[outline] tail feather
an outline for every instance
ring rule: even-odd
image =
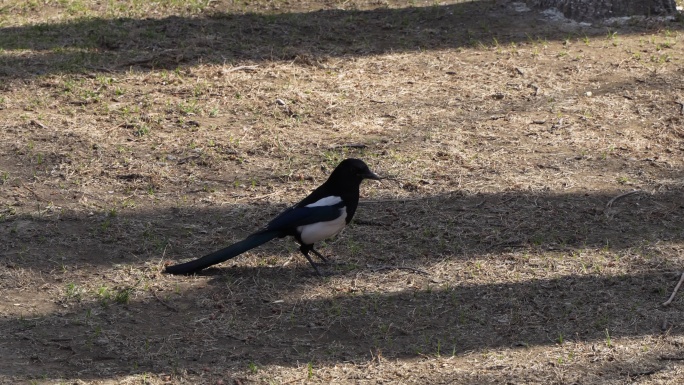
[[[184,263],[166,267],[165,272],[172,274],[192,274],[211,266],[225,261],[235,257],[249,250],[267,242],[279,235],[274,231],[264,231],[250,235],[245,239],[220,250],[214,252],[195,260]]]

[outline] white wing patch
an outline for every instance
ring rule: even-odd
[[[343,202],[342,201],[341,197],[337,196],[329,196],[324,198],[323,198],[313,203],[306,205],[306,207],[313,207],[328,206],[332,206],[341,202]]]
[[[303,243],[308,244],[313,244],[327,238],[329,238],[340,232],[345,227],[347,214],[345,206],[340,209],[340,216],[332,221],[320,222],[308,225],[298,227],[297,229],[300,234],[300,237]],[[329,196],[306,206],[306,207],[327,206],[331,206],[339,203],[343,200],[337,196]]]

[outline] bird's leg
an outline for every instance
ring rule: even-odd
[[[312,246],[310,250],[311,251],[326,264],[329,265],[345,265],[345,263],[343,262],[338,262],[332,261],[332,262],[314,249],[313,246]]]
[[[323,276],[323,275],[318,268],[317,264],[310,258],[309,254],[308,254],[310,250],[314,250],[313,249],[311,245],[305,246],[307,245],[301,245],[300,250],[301,252],[309,262],[319,276]],[[314,251],[317,255],[318,253]]]
[[[318,252],[317,252],[312,246],[310,250],[319,258],[325,263],[329,263],[329,260],[321,254]]]

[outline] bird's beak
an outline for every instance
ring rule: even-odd
[[[369,170],[369,171],[361,175],[364,179],[381,180],[382,178]]]

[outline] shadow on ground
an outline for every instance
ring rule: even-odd
[[[468,196],[458,194],[406,201],[366,202],[360,208],[356,223],[326,249],[351,265],[337,268],[333,278],[322,282],[302,260],[290,267],[268,262],[261,267],[247,267],[238,259],[206,272],[202,278],[174,277],[176,289],[124,285],[133,294],[128,304],[69,298],[56,300],[69,306],[41,316],[4,318],[0,323],[4,336],[8,373],[40,375],[32,370],[31,362],[37,362],[54,377],[82,377],[87,373],[107,373],[196,371],[205,366],[228,371],[247,363],[293,365],[303,362],[343,362],[367,360],[371,351],[401,359],[431,355],[449,355],[490,348],[518,348],[557,343],[558,339],[584,341],[606,339],[606,329],[614,338],[658,334],[664,324],[669,333],[680,334],[678,301],[670,308],[658,308],[673,286],[677,276],[663,251],[684,241],[684,218],[680,190],[660,193],[627,195],[606,206],[613,196],[590,194],[543,195],[517,192]],[[102,275],[102,265],[114,275],[116,269],[140,269],[145,286],[161,279],[154,265],[140,263],[160,259],[161,249],[168,255],[194,257],[199,247],[185,244],[198,237],[206,241],[200,246],[205,252],[247,233],[241,223],[227,224],[226,217],[249,218],[251,223],[264,221],[279,208],[241,206],[230,209],[192,213],[178,209],[156,215],[48,219],[16,218],[3,221],[1,230],[15,235],[13,243],[4,249],[3,275],[10,279],[17,269],[27,269],[45,281],[59,280],[64,271],[82,271],[83,281]],[[612,257],[625,258],[640,254],[629,274],[596,274],[611,264],[586,266],[587,272],[544,278],[562,258],[577,258],[580,252],[593,249],[609,251]],[[444,264],[493,254],[499,255],[502,274],[510,272],[511,282],[482,284],[477,271],[450,271]],[[358,289],[343,280],[365,281],[372,278],[402,283],[393,290],[380,293]],[[539,269],[542,278],[515,280],[517,268]],[[409,270],[373,270],[378,266],[409,266],[430,272],[428,278]],[[258,253],[279,253],[287,243],[277,241]],[[37,356],[27,357],[20,352],[29,343]],[[535,261],[526,260],[525,253],[510,253],[526,249]],[[324,299],[319,286],[325,281],[327,294]]]
[[[79,73],[97,71],[123,72],[132,68],[149,69],[172,69],[204,63],[226,64],[272,60],[293,60],[304,64],[324,66],[330,58],[457,48],[483,45],[492,46],[524,42],[534,44],[546,40],[605,37],[609,30],[624,35],[650,29],[681,29],[681,23],[654,20],[647,26],[586,26],[574,22],[553,20],[535,11],[519,12],[509,2],[491,1],[471,1],[457,4],[399,8],[380,8],[368,10],[336,10],[326,9],[317,11],[261,14],[224,11],[201,17],[168,17],[160,19],[120,19],[86,18],[67,22],[0,28],[0,49],[5,50],[0,60],[0,77],[26,77],[54,73]]]
[[[296,278],[304,273],[301,268],[283,272],[278,269],[237,269],[213,278],[199,290],[175,292],[166,289],[126,304],[85,301],[45,316],[2,319],[0,323],[4,335],[2,372],[7,375],[39,377],[49,373],[49,378],[108,378],[134,373],[230,374],[253,363],[259,366],[271,364],[295,367],[308,362],[320,365],[349,362],[367,362],[380,353],[384,358],[401,360],[431,356],[449,356],[490,349],[528,349],[540,345],[594,341],[598,352],[605,348],[606,338],[642,337],[664,333],[673,336],[682,335],[680,300],[667,309],[658,307],[675,280],[673,275],[654,270],[622,276],[567,276],[555,279],[538,279],[502,284],[461,284],[439,289],[405,287],[397,292],[377,293],[354,292],[352,288],[331,284],[339,292],[323,300],[306,296],[299,284],[316,285],[312,280]],[[636,368],[624,366],[627,372]]]
[[[456,193],[439,196],[402,200],[362,201],[353,223],[344,233],[324,250],[361,265],[368,261],[381,264],[385,260],[429,267],[431,263],[445,258],[468,259],[517,249],[568,251],[587,249],[625,250],[663,243],[679,244],[684,241],[684,205],[681,200],[681,185],[661,186],[660,193],[625,188],[626,195],[584,192],[562,194],[522,191],[467,195]],[[2,250],[10,267],[31,268],[47,273],[60,269],[150,261],[160,261],[162,255],[175,260],[196,257],[240,240],[283,210],[286,206],[236,205],[214,209],[176,208],[154,212],[133,209],[115,216],[106,211],[88,216],[54,212],[36,216],[10,216],[0,223],[0,232],[12,235]],[[270,255],[297,251],[293,242],[277,240],[255,250]]]

